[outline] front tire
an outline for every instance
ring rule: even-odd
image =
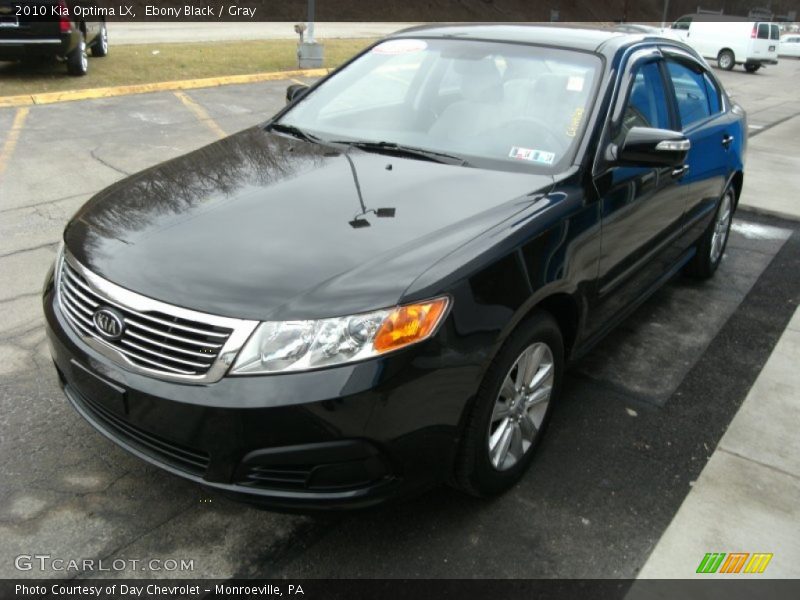
[[[552,405],[559,395],[564,367],[564,348],[562,334],[555,320],[547,312],[536,312],[519,326],[507,341],[488,369],[469,414],[456,465],[455,482],[457,487],[474,496],[485,497],[500,494],[519,481],[529,466],[537,446],[548,423]]]
[[[717,59],[718,65],[721,70],[729,71],[733,69],[735,65],[735,57],[732,51],[725,49],[720,52]]]
[[[88,71],[88,58],[86,52],[86,43],[83,35],[82,34],[78,46],[67,56],[67,68],[69,75],[76,76],[85,76]]]
[[[697,252],[686,268],[686,274],[695,279],[704,280],[712,277],[720,264],[727,244],[735,205],[735,191],[729,186],[723,194],[717,206],[713,220],[697,244]]]

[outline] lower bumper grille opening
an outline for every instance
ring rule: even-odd
[[[145,431],[119,417],[92,400],[80,394],[74,388],[70,387],[71,395],[79,401],[83,408],[89,412],[102,426],[111,431],[136,448],[158,460],[176,468],[194,475],[203,476],[208,468],[210,459],[207,453],[181,445]]]
[[[267,465],[246,465],[236,483],[251,487],[271,489],[323,491],[336,491],[369,486],[385,478],[388,473],[382,461],[377,456],[359,460],[355,460],[338,463],[299,466],[295,465],[285,466]]]
[[[294,466],[289,468],[258,466],[251,466],[245,473],[240,482],[243,485],[259,488],[301,490],[306,489],[308,479],[311,473],[312,467],[298,467]]]

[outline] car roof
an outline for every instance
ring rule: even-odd
[[[536,44],[579,50],[612,54],[622,47],[645,40],[658,41],[663,39],[651,35],[633,34],[605,29],[597,29],[559,25],[487,23],[478,24],[438,24],[418,26],[402,30],[391,35],[390,38],[402,37],[457,38]]]

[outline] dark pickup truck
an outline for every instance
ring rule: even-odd
[[[87,50],[95,57],[107,56],[108,51],[108,38],[105,20],[101,15],[99,3],[95,1],[41,0],[30,2],[19,2],[0,0],[0,61],[10,61],[41,57],[54,57],[66,63],[69,75],[82,76],[88,72]]]

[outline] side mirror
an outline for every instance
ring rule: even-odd
[[[633,127],[627,134],[621,147],[617,149],[616,161],[620,164],[631,166],[677,167],[683,166],[691,146],[691,142],[680,133],[670,130],[640,127]]]
[[[306,85],[300,84],[292,84],[287,87],[286,94],[286,103],[287,105],[298,100],[307,93],[310,88]]]

